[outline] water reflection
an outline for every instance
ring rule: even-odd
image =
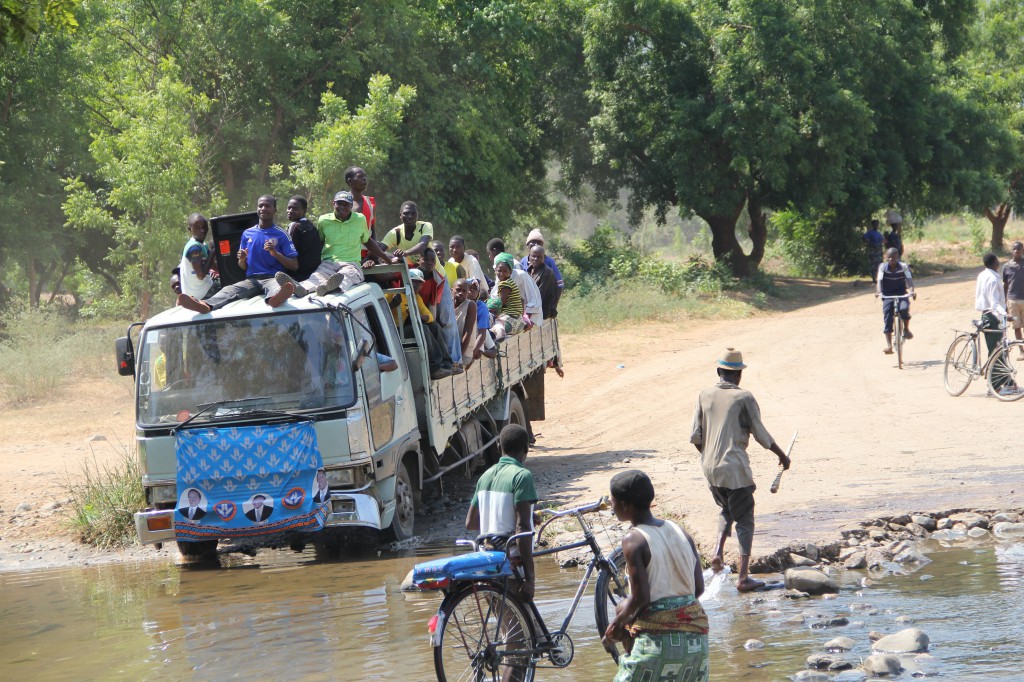
[[[142,564],[0,575],[0,600],[4,615],[0,632],[0,672],[4,679],[246,680],[433,680],[432,653],[427,643],[426,624],[439,605],[438,596],[401,594],[400,581],[416,562],[450,550],[434,547],[400,553],[377,553],[344,562],[317,562],[311,553],[261,552],[256,559],[233,560],[213,570],[186,570],[174,565]],[[1014,679],[1024,653],[1019,603],[1024,589],[1024,545],[989,545],[939,550],[929,555],[935,561],[918,574],[890,576],[862,590],[859,573],[846,574],[843,591],[836,599],[789,601],[777,591],[754,596],[739,596],[732,585],[710,580],[705,604],[711,624],[712,671],[714,680],[783,680],[804,667],[806,658],[834,636],[846,635],[858,642],[852,658],[869,654],[868,631],[891,632],[908,626],[897,619],[905,615],[932,637],[933,668],[950,679]],[[600,645],[593,618],[593,594],[587,594],[570,630],[577,657],[567,670],[544,669],[537,677],[543,680],[612,679],[615,667]],[[580,574],[543,561],[539,567],[539,608],[549,624],[559,623],[568,608]],[[836,616],[849,617],[847,626],[823,628],[825,621]],[[765,648],[747,651],[742,646],[749,637],[763,640]]]

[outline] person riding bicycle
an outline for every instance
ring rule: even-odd
[[[482,475],[478,482],[465,522],[466,530],[479,531],[480,535],[509,537],[515,534],[533,532],[533,506],[538,499],[532,473],[523,465],[529,449],[529,433],[521,425],[509,424],[503,428],[499,435],[502,457]],[[526,601],[532,601],[535,590],[535,575],[532,536],[518,538],[515,545],[509,553],[519,581],[518,595]]]
[[[628,654],[619,657],[619,668],[613,682],[628,682],[634,680],[658,680],[666,682],[706,682],[709,678],[708,620],[698,599],[705,589],[700,558],[693,540],[683,529],[670,520],[657,518],[650,512],[655,490],[650,478],[641,470],[629,470],[612,477],[610,485],[612,511],[620,522],[629,521],[632,527],[623,538],[622,546],[630,588],[630,595],[621,602],[603,637],[607,642],[622,642]]]
[[[895,248],[889,248],[886,253],[887,260],[879,266],[875,297],[895,297],[909,295],[917,300],[910,268],[907,264],[899,260],[899,251]],[[883,331],[886,343],[883,353],[893,354],[892,339],[894,317],[897,310],[904,323],[904,338],[908,340],[914,338],[908,326],[911,318],[908,298],[886,298],[882,300],[883,320],[884,324]]]

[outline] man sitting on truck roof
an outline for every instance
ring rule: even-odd
[[[317,228],[323,241],[322,262],[306,281],[299,283],[283,272],[276,277],[280,285],[291,284],[297,297],[304,297],[314,292],[319,296],[324,296],[340,288],[345,291],[366,280],[361,267],[361,250],[365,247],[370,255],[387,263],[398,263],[397,259],[387,255],[370,235],[365,216],[353,210],[353,197],[349,191],[340,191],[334,195],[334,212],[318,217]]]
[[[382,238],[382,242],[387,249],[393,249],[393,253],[397,256],[406,258],[407,267],[415,267],[417,257],[430,248],[429,243],[433,235],[433,228],[432,223],[418,220],[418,207],[414,201],[406,201],[401,205],[400,214],[402,224],[389,230]]]
[[[428,248],[420,254],[419,268],[423,273],[426,280],[421,290],[425,302],[434,315],[443,335],[444,343],[453,362],[453,373],[457,374],[462,372],[462,362],[461,343],[455,325],[455,311],[451,292],[444,274],[437,271],[437,258],[435,252]]]
[[[204,302],[184,293],[180,294],[177,299],[178,305],[195,312],[206,313],[220,308],[233,301],[253,297],[263,291],[267,303],[272,307],[280,306],[293,292],[292,284],[279,285],[275,279],[275,274],[298,267],[297,253],[286,231],[274,223],[277,205],[275,196],[262,194],[257,201],[258,224],[245,230],[241,238],[237,255],[239,269],[246,271],[246,279],[226,287]]]

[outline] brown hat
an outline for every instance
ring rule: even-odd
[[[741,370],[747,367],[743,362],[742,353],[734,348],[729,347],[717,362],[718,367],[729,370]]]

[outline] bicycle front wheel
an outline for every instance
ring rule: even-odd
[[[629,593],[625,559],[621,548],[615,550],[608,560],[615,571],[610,571],[607,566],[600,570],[596,583],[595,602],[595,616],[599,637],[603,636],[609,624],[614,617],[618,603],[625,599]],[[616,662],[623,651],[620,644],[614,644],[605,647]]]
[[[533,682],[535,664],[532,652],[534,637],[533,625],[525,606],[513,595],[503,595],[499,586],[483,583],[469,585],[453,597],[442,609],[443,621],[439,623],[440,633],[435,635],[439,643],[434,649],[435,671],[439,682],[493,681]]]
[[[970,384],[977,372],[978,363],[976,346],[969,335],[959,335],[954,340],[947,351],[944,370],[944,384],[947,391],[950,395],[955,397],[963,394]]]
[[[987,379],[989,388],[1000,401],[1015,401],[1024,396],[1024,392],[1019,383],[1018,369],[1024,368],[1024,359],[1021,358],[1021,354],[1024,350],[1024,343],[1012,343],[1000,349],[990,362]]]
[[[904,323],[899,313],[899,309],[897,304],[895,314],[895,328],[894,339],[895,347],[898,363],[898,368],[902,370],[903,358],[904,330]]]

